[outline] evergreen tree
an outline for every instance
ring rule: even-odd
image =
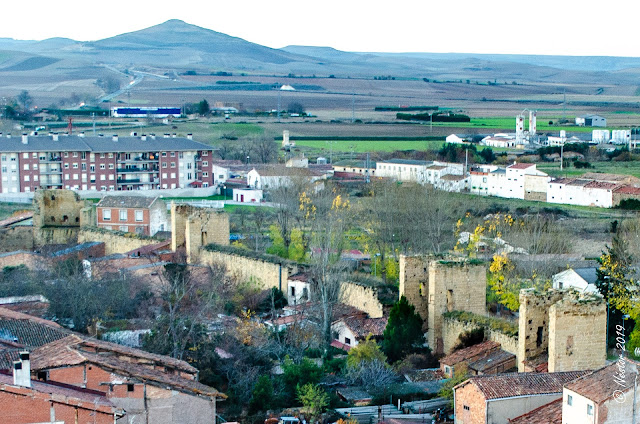
[[[422,319],[415,311],[414,306],[410,304],[403,295],[400,300],[392,307],[387,325],[383,334],[384,337],[382,345],[383,351],[392,363],[401,359],[406,355],[424,350],[424,334],[422,330]]]

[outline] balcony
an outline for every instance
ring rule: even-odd
[[[139,179],[119,179],[118,181],[117,179],[117,184],[134,184],[141,183],[141,180]],[[142,182],[143,184],[149,182]]]
[[[48,169],[46,170],[40,170],[40,174],[44,175],[55,174],[62,174],[62,169]]]
[[[117,172],[122,173],[150,173],[157,172],[159,171],[159,167],[142,168],[134,167],[131,167],[127,168],[117,168]]]
[[[61,162],[61,156],[51,155],[49,156],[47,156],[44,160],[40,160],[40,163],[54,163]]]

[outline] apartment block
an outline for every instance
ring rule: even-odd
[[[108,191],[164,189],[195,187],[207,187],[213,185],[212,147],[193,140],[191,136],[185,138],[166,135],[160,137],[145,135],[128,137],[110,136],[59,135],[55,134],[41,135],[3,136],[0,132],[0,187],[2,193],[32,192],[39,189],[61,189]]]

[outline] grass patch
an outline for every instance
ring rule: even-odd
[[[577,169],[573,167],[566,167],[562,170],[559,169],[559,163],[542,163],[537,165],[537,169],[547,173],[551,176],[556,177],[578,177],[589,172],[594,172],[618,174],[629,175],[640,178],[640,162],[635,161],[623,162],[607,161],[605,162],[590,162],[595,168],[585,169]]]

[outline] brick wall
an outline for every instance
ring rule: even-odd
[[[454,403],[455,421],[458,424],[485,424],[486,405],[484,397],[474,384],[469,383],[455,390],[455,405]]]

